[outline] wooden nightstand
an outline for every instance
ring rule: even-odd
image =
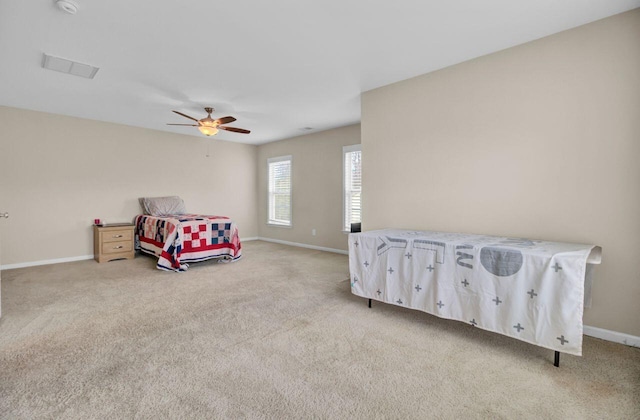
[[[100,263],[118,259],[132,259],[135,257],[134,242],[134,224],[123,223],[121,224],[109,224],[93,227],[94,233],[94,257],[96,261]]]

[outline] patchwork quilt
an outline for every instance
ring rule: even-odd
[[[158,269],[174,271],[187,271],[189,262],[196,262],[216,258],[222,261],[234,261],[242,257],[241,244],[236,224],[227,217],[190,214],[161,216],[139,215],[135,218],[136,231],[136,248],[143,252],[159,257],[157,265]]]
[[[386,229],[349,234],[349,262],[352,293],[359,296],[422,311],[441,317],[461,321],[476,327],[495,332],[560,352],[578,355],[582,354],[583,314],[585,295],[585,282],[589,273],[586,262],[600,263],[601,248],[596,246],[466,234]]]

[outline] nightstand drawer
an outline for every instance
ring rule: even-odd
[[[102,233],[102,243],[113,242],[121,242],[130,241],[133,237],[133,232],[130,228],[125,230],[114,230],[106,231]]]
[[[109,254],[118,253],[129,252],[133,250],[133,244],[129,239],[128,241],[112,242],[106,242],[102,244],[102,250],[101,250],[103,254]]]

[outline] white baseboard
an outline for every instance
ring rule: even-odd
[[[593,337],[634,347],[640,347],[640,337],[618,332],[585,325],[583,329],[584,334]],[[23,263],[0,265],[0,270],[5,270],[28,267],[62,263],[94,259],[93,255],[80,256],[28,262]],[[262,237],[250,237],[248,238],[241,238],[243,242],[259,240],[281,244],[341,254],[348,255],[348,251],[311,245],[280,240]]]
[[[27,262],[21,263],[0,265],[0,270],[5,270],[30,267],[37,266],[70,262],[93,259],[95,255],[85,255],[83,256],[79,256],[45,260]],[[348,255],[348,251],[303,244],[260,237],[245,237],[240,240],[244,242],[259,240],[278,243],[286,245],[308,248],[317,250],[338,253]]]
[[[63,258],[46,260],[34,261],[29,262],[12,264],[0,265],[0,270],[6,270],[19,268],[23,268],[35,266],[54,264],[70,262],[93,259],[95,255],[86,255],[84,256],[80,256]],[[258,240],[261,238],[255,237],[250,237],[248,238],[242,238],[241,241],[244,242]]]
[[[286,245],[299,247],[317,250],[335,253],[346,255],[348,255],[348,251],[330,248],[322,247],[311,245],[280,240],[262,237],[256,238],[259,240],[276,243]]]
[[[634,347],[640,347],[640,337],[635,336],[619,332],[589,326],[585,325],[583,328],[583,333],[589,336]]]
[[[46,260],[34,261],[22,263],[11,264],[1,265],[0,270],[4,270],[29,267],[36,266],[54,264],[62,263],[79,261],[84,260],[89,260],[94,258],[94,255],[86,255],[84,256],[80,256],[63,258]]]

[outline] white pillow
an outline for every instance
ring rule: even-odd
[[[178,214],[186,214],[184,202],[179,196],[170,196],[168,197],[146,197],[141,199],[142,206],[145,213],[154,216],[162,216]]]

